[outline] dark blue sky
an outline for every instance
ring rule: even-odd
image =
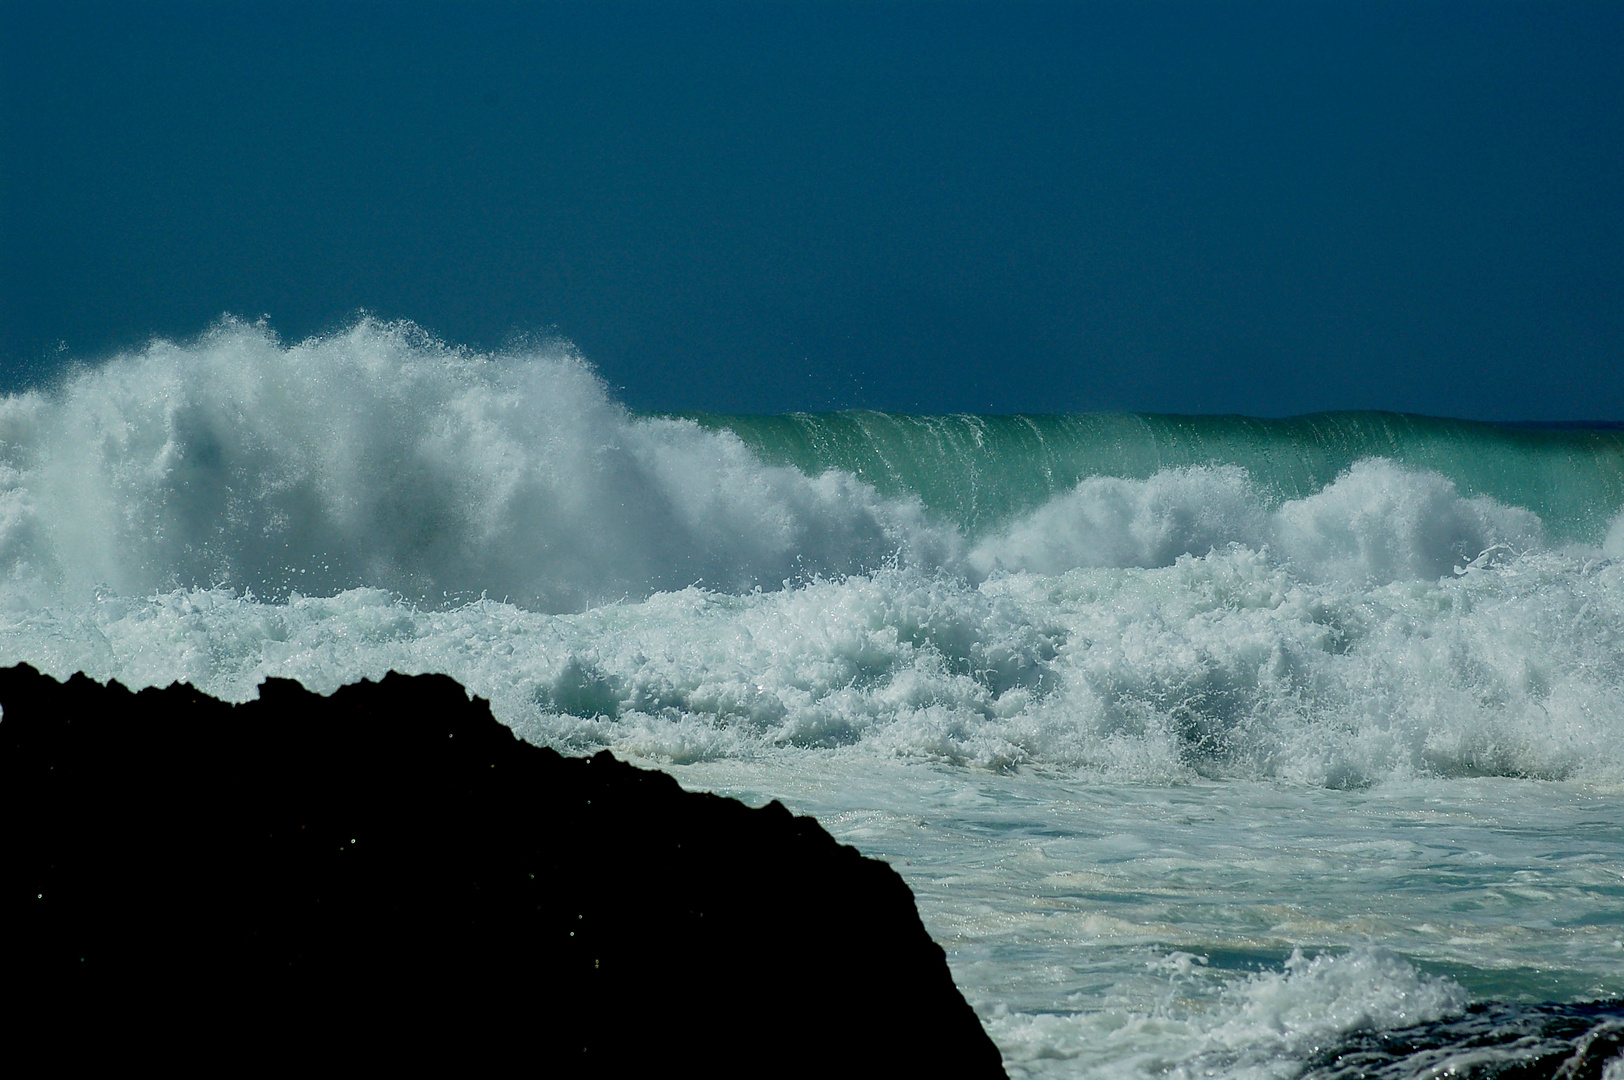
[[[415,320],[448,340],[488,347],[549,330],[574,340],[633,407],[751,412],[864,406],[916,411],[1131,410],[1281,414],[1336,408],[1380,408],[1483,418],[1624,419],[1624,4],[1610,3],[772,3],[74,3],[9,0],[0,10],[0,384],[22,386],[53,366],[58,341],[83,358],[159,335],[192,336],[222,312],[263,315],[288,339],[344,324],[359,309]]]

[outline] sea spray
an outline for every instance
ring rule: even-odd
[[[1363,458],[1312,492],[1284,499],[1234,463],[1164,467],[1146,477],[1088,476],[1030,510],[980,529],[833,467],[815,475],[762,461],[738,436],[680,420],[633,416],[614,403],[589,367],[565,347],[490,357],[439,344],[410,326],[362,321],[342,334],[284,347],[264,326],[225,321],[191,345],[159,343],[0,404],[4,658],[145,685],[180,678],[239,701],[271,674],[327,689],[390,669],[449,672],[492,701],[501,717],[540,742],[683,761],[792,748],[847,749],[1005,769],[1037,764],[1163,782],[1196,776],[1272,777],[1339,787],[1411,775],[1624,776],[1624,565],[1612,558],[1618,524],[1594,546],[1550,544],[1539,516],[1386,458]]]
[[[1280,968],[1225,981],[1211,977],[1206,958],[1176,951],[1148,965],[1167,979],[1168,993],[1155,1015],[1111,1013],[1072,1016],[998,1017],[993,1026],[1016,1059],[1045,1054],[1078,1060],[1107,1075],[1221,1076],[1261,1080],[1299,1076],[1306,1061],[1348,1033],[1400,1029],[1457,1015],[1466,1008],[1470,995],[1452,981],[1428,976],[1393,954],[1366,946],[1341,955],[1323,954],[1310,958],[1295,950]],[[1113,1045],[1131,1053],[1125,1061],[1100,1052]]]
[[[101,586],[125,595],[216,585],[273,598],[375,586],[428,605],[487,594],[535,610],[562,611],[694,585],[734,593],[903,565],[980,577],[1004,569],[1054,574],[1082,566],[1158,567],[1234,543],[1274,552],[1317,580],[1434,578],[1485,553],[1530,551],[1544,543],[1607,545],[1607,525],[1624,503],[1624,445],[1616,434],[1443,429],[1403,418],[1324,418],[1293,448],[1293,424],[1168,418],[766,418],[728,429],[626,412],[568,345],[486,356],[441,344],[410,325],[363,321],[336,335],[283,346],[264,325],[225,320],[192,344],[159,343],[65,375],[55,388],[0,401],[0,564],[10,607],[89,598]],[[797,465],[772,438],[792,429],[819,451]],[[1307,474],[1282,462],[1282,444],[1307,456]],[[1450,457],[1438,448],[1448,434],[1472,445]],[[1120,472],[1079,470],[1115,462]]]
[[[779,584],[796,575],[855,573],[921,547],[930,559],[943,535],[923,528],[914,501],[884,500],[843,472],[815,476],[759,463],[737,438],[678,420],[634,417],[610,400],[593,371],[565,347],[488,358],[445,346],[406,326],[362,321],[346,333],[284,348],[265,327],[226,320],[191,346],[161,343],[66,377],[56,390],[9,397],[0,406],[0,550],[12,606],[88,596],[101,585],[125,594],[221,585],[262,595],[325,594],[362,585],[387,588],[422,603],[489,593],[541,610],[562,610],[699,583],[729,592]]]
[[[1434,579],[1491,556],[1530,551],[1542,546],[1542,522],[1527,509],[1503,506],[1489,497],[1462,498],[1450,480],[1436,473],[1407,470],[1385,459],[1364,459],[1317,493],[1274,506],[1246,473],[1235,465],[1163,469],[1144,481],[1102,476],[1086,479],[978,545],[968,560],[983,575],[1002,570],[1055,574],[1082,567],[1160,567],[1231,545],[1272,551],[1302,579],[1374,583]]]

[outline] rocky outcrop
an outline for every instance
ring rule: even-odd
[[[182,685],[136,692],[76,676],[63,684],[21,665],[0,672],[0,883],[3,920],[0,977],[28,1001],[8,1015],[23,1038],[66,1048],[64,1031],[166,1054],[172,1065],[222,1052],[259,1059],[518,1067],[545,1075],[863,1075],[1002,1076],[999,1055],[953,983],[942,951],[925,933],[906,885],[892,869],[834,841],[813,819],[681,789],[672,777],[599,755],[577,760],[520,742],[449,677],[392,675],[320,697],[289,681],[267,680],[258,701],[231,706]]]

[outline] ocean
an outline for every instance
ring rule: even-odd
[[[181,680],[238,702],[274,675],[323,691],[392,670],[451,674],[525,739],[579,755],[605,749],[700,788],[815,815],[836,837],[896,866],[1013,1076],[1182,1077],[1565,1075],[1624,1078],[1624,430],[1602,426],[1540,429],[1362,412],[1279,420],[1157,416],[648,415],[630,412],[567,342],[537,342],[492,355],[444,344],[410,324],[372,321],[291,345],[260,324],[226,318],[193,342],[153,345],[67,370],[51,385],[0,400],[0,661],[146,686]]]

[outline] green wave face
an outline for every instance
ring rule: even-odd
[[[1276,500],[1300,498],[1318,491],[1359,460],[1376,457],[1443,474],[1466,496],[1486,496],[1539,513],[1551,540],[1595,542],[1624,503],[1624,430],[1608,428],[1526,428],[1378,412],[1327,413],[1286,419],[1118,414],[999,416],[928,416],[856,412],[762,416],[684,414],[705,428],[732,431],[763,460],[815,474],[831,469],[849,470],[887,495],[916,495],[930,511],[951,519],[972,536],[980,535],[1094,475],[1144,479],[1163,469],[1210,464],[1240,465]]]

